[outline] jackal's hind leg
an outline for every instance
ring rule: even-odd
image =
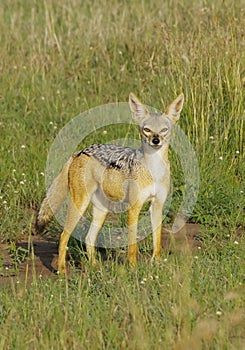
[[[61,235],[59,245],[58,266],[58,273],[60,274],[66,272],[65,262],[66,258],[67,246],[70,236],[75,228],[79,220],[85,211],[89,203],[89,198],[81,204],[79,210],[76,202],[76,206],[72,200],[72,198],[70,201],[65,224],[64,229]]]
[[[86,244],[86,248],[87,254],[89,261],[93,264],[95,264],[96,260],[95,247],[97,237],[99,232],[102,227],[107,215],[107,211],[100,209],[95,206],[93,206],[93,218],[87,235],[85,240]]]

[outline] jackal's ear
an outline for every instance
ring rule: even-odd
[[[175,123],[179,120],[180,114],[183,106],[184,100],[184,94],[182,93],[170,104],[167,110],[167,114],[170,119]]]
[[[134,122],[138,122],[141,120],[149,114],[148,110],[133,93],[130,93],[129,98],[129,106],[132,113],[133,119],[136,121]]]

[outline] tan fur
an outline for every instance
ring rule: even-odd
[[[153,257],[159,257],[161,252],[161,235],[162,209],[168,193],[170,184],[170,168],[168,160],[168,148],[172,125],[178,120],[183,104],[183,95],[178,96],[170,106],[166,114],[156,115],[150,114],[144,105],[134,95],[130,93],[129,104],[132,112],[133,118],[140,127],[142,146],[131,170],[127,165],[120,168],[108,166],[94,156],[81,152],[72,156],[64,166],[61,172],[51,186],[42,204],[38,217],[38,225],[42,226],[48,222],[64,200],[69,189],[71,198],[63,231],[61,235],[59,247],[58,269],[59,273],[65,272],[65,260],[68,241],[71,234],[91,201],[93,205],[92,210],[93,217],[89,231],[86,237],[86,247],[89,260],[93,263],[95,259],[95,245],[97,236],[113,203],[126,202],[128,210],[128,258],[131,266],[135,266],[137,255],[137,227],[140,210],[146,201],[151,201],[151,217],[153,236]]]

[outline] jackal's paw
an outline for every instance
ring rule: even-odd
[[[66,275],[66,271],[65,270],[61,271],[60,270],[56,270],[55,273],[58,277],[62,277]]]
[[[57,275],[62,276],[66,274],[67,274],[67,270],[65,265],[63,264],[59,265],[58,266],[58,270],[56,272]]]
[[[135,259],[129,259],[129,266],[131,270],[134,270],[135,269],[137,264],[137,260]]]
[[[159,264],[159,263],[161,259],[160,255],[153,255],[151,259],[151,264]]]
[[[88,259],[88,262],[90,266],[95,267],[99,267],[100,266],[100,262],[96,259],[94,258],[92,259]]]

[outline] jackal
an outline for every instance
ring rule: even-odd
[[[145,202],[151,201],[150,212],[153,237],[153,258],[160,258],[161,248],[161,237],[162,215],[163,206],[168,194],[170,186],[170,167],[168,159],[168,150],[172,128],[179,119],[185,97],[181,93],[169,106],[166,113],[151,113],[134,94],[130,92],[129,99],[129,106],[132,113],[133,120],[138,124],[141,137],[141,148],[137,149],[109,144],[94,144],[73,155],[66,163],[63,168],[50,187],[45,198],[42,203],[37,219],[37,226],[42,227],[49,221],[65,199],[69,189],[70,195],[70,201],[66,220],[59,244],[58,273],[66,272],[65,261],[68,241],[71,234],[91,201],[92,203],[92,221],[85,240],[88,258],[91,262],[95,262],[95,248],[97,236],[113,203],[126,203],[127,211],[128,237],[128,258],[130,266],[135,267],[137,256],[137,230],[138,218],[142,207]]]

